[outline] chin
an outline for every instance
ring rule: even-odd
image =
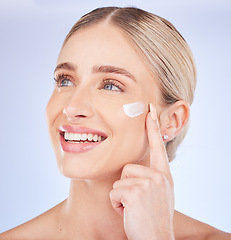
[[[92,172],[86,171],[88,172],[68,170],[63,168],[63,169],[60,170],[60,173],[64,176],[71,179],[76,180],[93,181],[106,181],[113,182],[119,179],[121,175],[121,171],[116,173],[115,172],[113,173],[109,172],[105,173],[101,172]]]
[[[58,159],[58,168],[60,172],[62,175],[71,179],[80,180],[103,180],[108,181],[117,180],[120,178],[123,166],[114,166],[114,169],[111,165],[109,166],[103,165],[103,163],[99,161],[94,160],[94,162],[89,161],[89,160],[84,161],[86,160],[81,159],[81,161],[78,161],[78,159],[74,159],[72,158],[68,159],[64,158],[66,159]],[[95,163],[97,162],[98,164]]]

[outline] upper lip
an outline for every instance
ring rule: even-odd
[[[96,134],[104,137],[105,138],[109,137],[105,133],[95,129],[89,128],[83,126],[67,125],[61,125],[59,128],[59,132],[62,133],[66,132],[73,133],[85,133]]]

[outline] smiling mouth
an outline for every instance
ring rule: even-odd
[[[65,142],[72,143],[93,143],[105,141],[106,137],[96,134],[88,133],[78,133],[64,132],[59,133],[62,135],[65,141]]]

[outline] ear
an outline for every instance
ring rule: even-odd
[[[184,100],[180,100],[173,104],[164,108],[161,112],[160,115],[160,127],[162,136],[167,135],[166,139],[162,138],[166,142],[170,141],[176,137],[180,132],[187,122],[188,122],[190,113],[190,108],[189,104],[185,101]]]

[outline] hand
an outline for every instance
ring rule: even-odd
[[[116,181],[110,194],[110,197],[113,208],[119,213],[123,215],[124,221],[124,227],[128,240],[174,240],[173,227],[174,201],[173,180],[170,171],[168,159],[164,144],[160,132],[156,111],[152,104],[150,104],[150,111],[147,115],[146,121],[146,125],[150,149],[150,166],[148,167],[135,164],[128,164],[124,166],[120,180]]]

